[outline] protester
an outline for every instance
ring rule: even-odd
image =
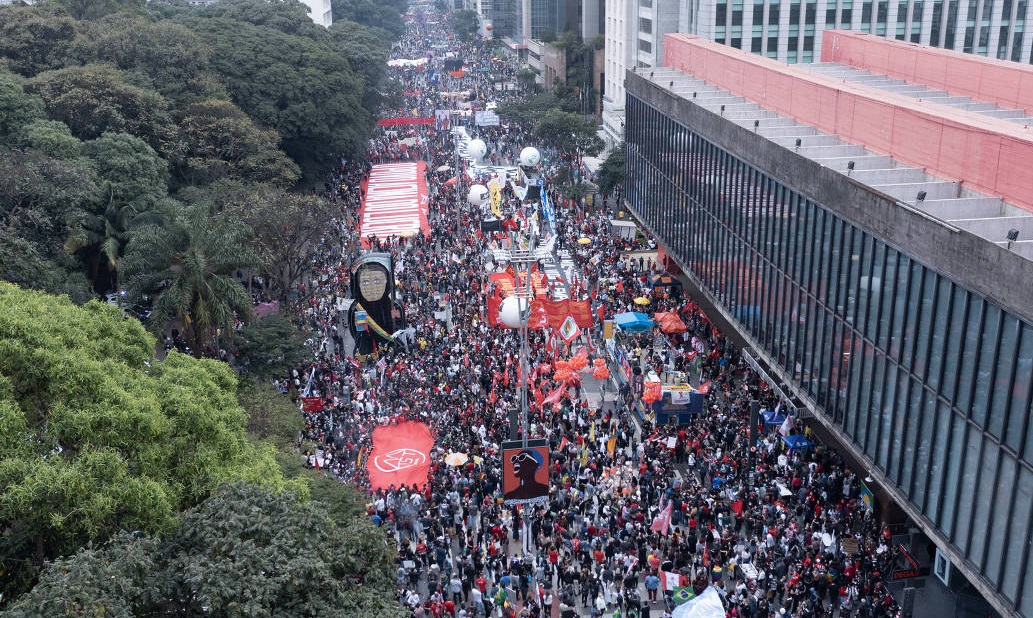
[[[568,249],[577,268],[552,281],[550,293],[591,302],[594,315],[606,318],[636,308],[634,298],[647,296],[651,311],[675,311],[687,326],[684,334],[668,336],[662,352],[654,352],[655,332],[624,339],[644,371],[680,370],[709,387],[705,409],[688,424],[655,426],[635,412],[636,394],[612,381],[606,388],[617,400],[604,400],[585,384],[575,385],[554,405],[532,405],[530,436],[549,440],[550,496],[549,504],[522,509],[502,506],[500,443],[509,436],[509,409],[517,404],[519,341],[515,332],[486,324],[490,248],[501,237],[479,230],[480,213],[453,189],[456,138],[441,124],[385,127],[371,142],[366,161],[344,160],[324,187],[341,211],[324,235],[314,273],[285,309],[309,335],[314,359],[277,381],[283,392],[319,398],[320,404],[304,414],[303,446],[314,451],[310,464],[369,493],[369,515],[398,543],[398,599],[417,616],[669,615],[677,588],[700,593],[711,582],[721,588],[730,617],[763,618],[778,616],[892,616],[900,611],[885,586],[894,556],[889,533],[862,503],[858,479],[837,454],[823,447],[788,451],[775,427],[750,444],[748,401],[755,398],[772,410],[781,404],[700,309],[676,287],[653,288],[648,281],[662,266],[631,251],[649,248],[650,240],[629,242],[610,233],[607,211],[549,193],[557,207],[556,222],[543,233]],[[432,58],[421,68],[391,68],[405,91],[403,108],[385,111],[385,117],[433,117],[436,109],[451,108],[456,90],[471,91],[479,104],[517,95],[497,86],[515,80],[514,62],[447,37],[444,18],[425,9],[393,50],[392,58]],[[349,296],[351,264],[360,256],[362,240],[392,255],[410,332],[408,341],[381,345],[376,358],[348,359],[334,301]],[[430,234],[403,238],[361,238],[357,229],[365,175],[371,162],[426,159],[430,192]],[[371,490],[362,459],[371,452],[374,427],[418,420],[432,427],[436,447],[427,485]],[[509,164],[530,141],[528,127],[472,127],[466,127],[491,145],[490,164]],[[528,336],[533,367],[554,362],[555,343],[538,330]],[[599,328],[584,332],[561,357],[583,348],[592,358],[603,357]],[[442,69],[444,58],[464,58],[468,78],[455,78]],[[519,210],[521,201],[508,186],[503,195],[506,211]],[[468,461],[455,467],[443,462],[446,453],[466,453]],[[546,373],[536,376],[541,383],[557,386]],[[450,320],[440,317],[445,304],[453,309]]]

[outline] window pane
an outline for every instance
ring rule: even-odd
[[[983,571],[989,580],[995,582],[1000,581],[1002,559],[1009,546],[1021,542],[1008,534],[1010,529],[1008,518],[1013,499],[1016,479],[1016,460],[1009,455],[1001,455],[997,481],[997,493],[993,500],[993,506],[992,519],[989,526],[989,535],[986,560]],[[1021,513],[1019,518],[1026,518]]]
[[[1008,526],[1009,545],[1024,545],[1029,536],[1033,522],[1030,515],[1033,510],[1033,471],[1024,466],[1019,466],[1011,521]],[[1001,587],[1003,594],[1013,602],[1018,602],[1022,571],[1022,565],[1027,553],[1023,551],[1007,551],[1006,556]],[[1033,574],[1033,569],[1026,567],[1027,579]],[[1027,583],[1026,591],[1033,590],[1033,583]],[[1033,600],[1033,594],[1026,593],[1025,598]],[[1033,611],[1025,611],[1025,615],[1033,615]]]
[[[935,416],[935,407],[931,414],[923,408],[923,398],[925,391],[917,381],[911,380],[909,403],[907,407],[907,422],[909,441],[915,445],[915,455],[913,469],[908,467],[912,465],[910,460],[905,459],[901,485],[905,492],[910,493],[913,503],[921,509],[925,507],[925,486],[930,464],[932,433]]]
[[[946,349],[943,355],[942,381],[940,391],[950,401],[955,401],[954,393],[957,382],[957,373],[960,362],[960,353],[964,332],[966,304],[969,294],[959,286],[955,286],[954,291],[950,317],[950,326],[946,342]]]
[[[970,549],[970,543],[975,497],[977,490],[978,474],[981,462],[981,449],[983,441],[983,433],[972,426],[968,426],[967,435],[964,451],[955,451],[963,458],[962,474],[958,489],[957,515],[954,524],[952,540],[967,556],[971,556]]]
[[[927,364],[929,369],[926,381],[930,388],[939,391],[943,352],[947,339],[948,313],[950,306],[952,283],[945,278],[938,278],[939,280],[932,332],[932,339],[929,351]]]
[[[984,447],[979,461],[980,465],[979,477],[974,488],[976,497],[973,501],[972,526],[971,538],[968,555],[974,564],[982,566],[987,534],[993,530],[986,527],[990,522],[991,508],[995,499],[994,491],[999,482],[997,475],[997,462],[1000,452],[994,443],[984,436],[982,440]]]
[[[992,374],[996,361],[996,354],[1001,313],[999,308],[991,304],[987,303],[985,307],[982,339],[980,349],[975,386],[975,392],[971,407],[971,418],[982,428],[986,423]]]
[[[971,402],[971,395],[974,390],[975,370],[980,342],[980,331],[982,323],[982,313],[985,302],[980,298],[970,293],[966,322],[965,337],[961,360],[961,367],[959,371],[956,404],[960,409],[967,409]]]
[[[926,391],[923,396],[926,400],[923,409],[923,416],[935,420],[936,434],[932,442],[932,456],[929,474],[928,488],[926,492],[927,500],[925,511],[933,522],[942,530],[946,530],[942,523],[942,519],[939,514],[941,504],[946,503],[950,505],[946,510],[953,511],[953,501],[946,501],[943,494],[947,491],[944,487],[951,487],[951,494],[953,498],[953,485],[947,482],[948,466],[947,456],[949,441],[953,427],[952,414],[949,407],[945,405],[938,406],[936,398],[930,391]],[[956,457],[951,461],[957,461]]]
[[[1012,315],[1005,313],[1002,320],[1001,334],[996,366],[994,373],[994,385],[991,391],[991,400],[989,430],[992,435],[1003,438],[1003,434],[1013,382],[1013,375],[1016,364],[1016,352],[1018,347],[1020,334],[1018,320]]]
[[[940,508],[941,514],[939,526],[949,537],[952,531],[956,514],[956,499],[963,489],[960,482],[961,478],[961,464],[965,454],[964,450],[967,424],[964,419],[957,415],[950,414],[949,409],[944,404],[940,404],[940,415],[950,415],[950,424],[951,428],[950,449],[952,456],[948,458],[944,480],[942,504]]]

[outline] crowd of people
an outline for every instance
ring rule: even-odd
[[[382,130],[372,141],[367,161],[343,161],[325,185],[341,211],[325,232],[320,256],[293,317],[311,335],[313,359],[282,378],[283,391],[321,398],[321,409],[305,413],[304,445],[313,451],[310,464],[369,493],[369,515],[398,545],[398,599],[415,616],[670,616],[681,588],[699,594],[712,584],[720,590],[728,617],[898,616],[900,609],[885,585],[896,555],[889,534],[861,499],[859,479],[835,452],[821,446],[788,450],[779,431],[799,432],[801,428],[771,427],[750,441],[749,401],[758,400],[772,410],[783,404],[678,286],[650,287],[649,278],[663,267],[652,257],[629,253],[645,246],[613,236],[604,204],[568,203],[547,227],[557,246],[571,247],[577,269],[550,285],[563,287],[568,297],[590,300],[593,314],[606,318],[636,308],[635,298],[648,297],[651,310],[679,313],[687,329],[658,339],[653,332],[623,339],[634,364],[645,371],[680,370],[708,388],[704,407],[688,424],[655,424],[634,390],[615,375],[606,398],[587,375],[554,405],[532,405],[529,435],[547,440],[551,451],[549,502],[524,508],[502,505],[500,443],[509,438],[509,409],[517,404],[519,340],[516,333],[487,323],[485,296],[490,290],[491,249],[501,238],[479,228],[481,210],[457,198],[454,165],[456,140],[452,131],[425,125]],[[363,180],[373,162],[416,158],[429,162],[430,235],[365,239],[393,256],[400,299],[413,334],[411,342],[381,346],[374,358],[350,359],[334,299],[350,296],[349,270],[363,250],[358,225]],[[424,67],[391,69],[406,91],[404,110],[430,114],[453,99],[434,95],[462,85],[484,103],[507,94],[496,85],[514,79],[513,63],[488,49],[450,41],[443,18],[432,20],[423,9],[394,50],[395,57],[434,57]],[[418,420],[432,427],[436,453],[426,486],[371,489],[364,465],[375,426]],[[512,162],[530,134],[530,127],[466,127],[487,142],[497,163]],[[597,328],[585,331],[560,358],[583,348],[591,360],[608,357]],[[554,346],[543,331],[529,333],[532,366],[554,363]],[[431,77],[446,56],[465,59],[470,84]],[[505,208],[533,217],[539,214],[506,189]],[[450,451],[468,454],[467,462],[452,467],[443,460]],[[542,371],[537,380],[559,387]]]

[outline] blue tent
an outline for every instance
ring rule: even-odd
[[[813,446],[813,442],[801,434],[783,436],[783,440],[788,447],[792,449],[805,449]]]
[[[627,312],[615,315],[614,322],[623,330],[627,332],[642,332],[651,330],[655,324],[646,314],[638,312]]]
[[[786,417],[784,412],[766,409],[760,410],[760,415],[763,420],[766,429],[768,428],[781,426],[784,421],[785,421]]]

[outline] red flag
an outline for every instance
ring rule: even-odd
[[[316,412],[324,410],[324,403],[322,399],[318,397],[302,397],[302,408],[304,412]]]
[[[668,534],[671,519],[673,500],[669,500],[666,505],[654,519],[650,527],[652,531],[657,532],[665,536]]]
[[[712,382],[708,381],[699,386],[696,390],[701,394],[706,395],[709,393],[710,383]]]
[[[563,451],[569,443],[569,441],[566,436],[563,436],[559,444],[558,449],[559,451]]]
[[[709,568],[710,564],[710,558],[709,554],[708,543],[705,543],[703,552],[702,557],[702,562],[704,566]]]
[[[419,486],[427,482],[430,466],[429,454],[435,443],[427,425],[423,423],[404,422],[397,425],[379,426],[373,431],[373,450],[366,463],[371,486],[375,489],[385,489],[390,487]]]

